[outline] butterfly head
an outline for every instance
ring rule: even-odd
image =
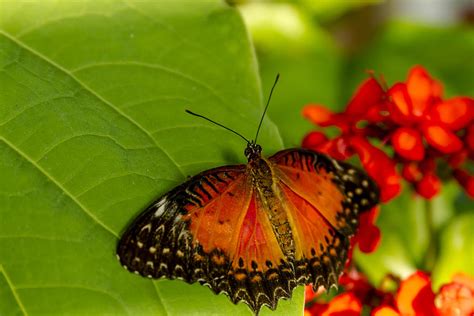
[[[248,160],[249,161],[255,160],[261,157],[261,155],[262,147],[253,141],[250,142],[249,141],[245,150],[244,153]]]

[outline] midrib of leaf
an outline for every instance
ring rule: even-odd
[[[24,306],[16,290],[16,288],[11,281],[7,273],[2,265],[0,263],[0,272],[5,278],[9,287],[14,297],[16,302],[17,302],[18,306],[25,316],[28,315]]]
[[[163,152],[165,156],[169,159],[179,172],[184,180],[185,175],[177,163],[169,154],[165,149],[158,145],[155,139],[145,128],[132,118],[124,113],[117,107],[110,102],[105,99],[100,95],[83,82],[81,81],[68,70],[62,67],[56,63],[40,53],[30,47],[12,35],[1,30],[0,29],[0,33],[9,39],[22,48],[30,52],[54,67],[58,69],[69,76],[88,92],[115,111],[117,113],[133,124],[135,126],[149,138],[157,148]]]

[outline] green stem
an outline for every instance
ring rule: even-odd
[[[438,243],[437,239],[437,235],[435,230],[433,216],[433,204],[431,200],[425,200],[425,210],[426,222],[428,230],[429,240],[429,244],[425,256],[422,268],[427,271],[432,271],[434,267],[438,253],[437,243]]]

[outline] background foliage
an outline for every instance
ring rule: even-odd
[[[335,110],[342,110],[359,84],[367,77],[366,70],[373,70],[378,74],[382,74],[389,84],[405,80],[409,69],[414,65],[421,64],[436,78],[443,82],[447,97],[459,95],[474,96],[474,60],[474,29],[468,24],[457,22],[450,25],[433,25],[411,20],[393,18],[389,13],[395,1],[374,5],[373,1],[360,1],[357,6],[351,1],[315,2],[300,1],[296,3],[278,1],[274,3],[252,3],[242,4],[243,15],[253,35],[264,87],[270,85],[276,72],[280,72],[282,78],[269,111],[271,119],[279,126],[286,147],[298,146],[302,138],[313,126],[301,119],[301,106],[310,103],[322,104]],[[469,227],[474,224],[474,204],[455,183],[444,187],[442,193],[434,199],[432,213],[435,231],[430,231],[426,214],[427,204],[407,189],[401,197],[383,206],[377,224],[382,232],[382,242],[377,251],[369,256],[358,252],[355,259],[358,265],[374,284],[378,284],[388,272],[403,278],[418,269],[431,269],[425,259],[431,239],[438,244],[436,263],[432,276],[435,287],[449,281],[453,273],[461,271],[474,275],[474,232]]]
[[[165,192],[191,175],[210,167],[244,161],[242,141],[227,132],[184,114],[185,107],[205,114],[251,137],[263,108],[262,103],[277,72],[282,75],[259,139],[267,155],[286,146],[300,146],[301,138],[311,127],[300,115],[300,108],[311,101],[341,108],[369,68],[386,75],[387,81],[402,80],[411,64],[422,63],[435,76],[447,84],[447,94],[474,94],[473,78],[474,31],[461,26],[440,28],[397,21],[387,22],[355,49],[339,46],[329,24],[323,28],[318,21],[337,21],[346,8],[315,8],[305,2],[230,6],[220,1],[174,1],[142,2],[138,1],[22,2],[2,0],[0,7],[0,315],[25,314],[170,314],[194,313],[219,314],[251,314],[245,306],[229,304],[224,296],[215,296],[206,288],[177,281],[148,281],[125,272],[113,257],[117,238],[128,222],[155,197]],[[383,233],[382,245],[373,256],[358,256],[358,264],[377,283],[387,270],[404,275],[423,265],[422,258],[429,239],[421,201],[417,201],[408,193],[382,210],[378,223]],[[474,223],[472,203],[453,186],[446,189],[436,201],[435,215],[441,248],[439,261],[434,271],[437,284],[445,281],[456,268],[473,273],[471,266],[474,242],[471,228]],[[278,303],[280,314],[301,313],[303,306],[303,290],[296,290],[293,300]]]

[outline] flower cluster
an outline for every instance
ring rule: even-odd
[[[387,88],[372,76],[363,83],[342,113],[334,113],[320,105],[307,105],[303,111],[303,115],[320,127],[335,126],[340,129],[340,135],[330,140],[322,131],[313,131],[304,138],[303,147],[325,152],[337,159],[346,159],[357,154],[367,172],[378,184],[381,189],[381,201],[385,202],[398,195],[401,189],[400,181],[402,177],[412,185],[417,193],[427,199],[434,197],[441,190],[441,181],[453,176],[465,190],[469,196],[474,197],[474,177],[466,168],[466,162],[474,160],[474,99],[466,97],[443,98],[443,86],[435,80],[420,66],[415,66],[410,71],[406,82],[399,82]],[[377,143],[379,147],[374,146],[369,140]]]
[[[443,285],[436,294],[433,292],[430,277],[425,273],[418,271],[402,281],[392,277],[388,280],[397,284],[397,291],[391,291],[373,287],[368,281],[366,277],[355,270],[351,270],[341,276],[340,283],[346,291],[334,297],[329,303],[325,303],[319,293],[314,293],[309,286],[306,290],[306,303],[305,316],[318,316],[361,315],[362,309],[369,310],[371,316],[396,316],[407,315],[430,316],[449,316],[453,315],[466,316],[474,315],[474,279],[466,275],[460,274],[455,275],[450,283]]]

